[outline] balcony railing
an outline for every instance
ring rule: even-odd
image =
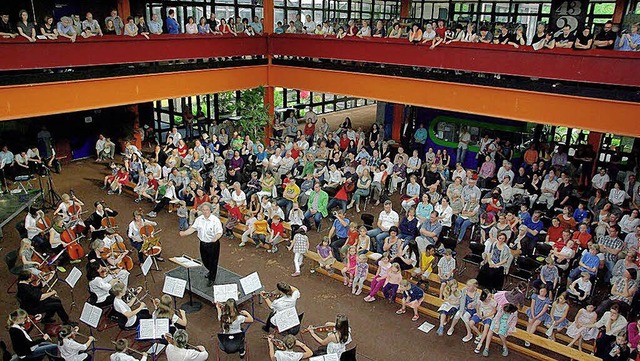
[[[86,39],[79,37],[74,44],[67,39],[47,40],[40,40],[31,44],[21,37],[14,39],[0,39],[0,71],[78,67],[165,61],[183,59],[201,59],[222,57],[266,55],[267,49],[266,37],[256,37],[224,35],[165,35],[150,35],[149,39],[139,36],[134,38],[122,36],[112,36],[94,37]]]
[[[640,65],[640,53],[605,50],[596,50],[580,51],[569,49],[547,49],[535,51],[529,46],[524,46],[517,49],[509,45],[458,43],[442,45],[432,50],[426,45],[413,45],[405,39],[355,38],[336,39],[332,37],[305,35],[280,34],[269,37],[269,50],[272,55],[346,60],[407,66],[427,67],[534,78],[543,78],[567,81],[632,86],[636,87],[640,85],[640,74],[637,70]]]

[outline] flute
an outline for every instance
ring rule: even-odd
[[[129,351],[137,354],[141,356],[145,356],[146,354],[146,353],[138,351],[134,349],[128,347],[122,352],[129,352]],[[115,346],[116,342],[115,341],[111,341],[113,345],[114,344]]]

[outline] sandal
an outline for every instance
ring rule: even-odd
[[[396,311],[396,314],[399,315],[406,313],[406,310],[400,309]]]
[[[414,322],[418,320],[419,319],[419,315],[414,315],[411,320]]]

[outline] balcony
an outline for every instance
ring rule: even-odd
[[[410,67],[420,67],[489,74],[499,74],[509,76],[546,79],[581,83],[602,84],[637,87],[640,83],[640,74],[636,71],[640,62],[640,53],[599,50],[579,51],[568,49],[548,49],[535,51],[530,47],[521,47],[517,49],[509,45],[457,43],[440,46],[431,51],[428,46],[410,44],[406,39],[354,38],[337,39],[330,37],[303,35],[282,34],[269,37],[269,52],[275,56],[302,57],[353,61],[394,65]]]
[[[255,56],[264,56],[267,52],[267,44],[266,37],[256,37],[224,35],[217,36],[173,35],[165,34],[163,35],[150,35],[148,40],[140,36],[135,38],[120,36],[93,37],[86,39],[79,37],[75,43],[71,43],[68,39],[42,40],[32,43],[27,42],[22,38],[0,40],[0,53],[6,54],[0,58],[0,71],[11,71],[99,66],[122,64],[149,63],[185,59],[204,59],[226,57]]]

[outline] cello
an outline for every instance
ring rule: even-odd
[[[156,231],[152,225],[145,225],[139,230],[142,240],[143,238],[143,244],[140,250],[145,256],[157,256],[161,253],[162,249],[161,243],[159,237],[155,235],[162,231],[160,230]]]
[[[115,258],[117,261],[120,257],[121,260],[115,265],[118,267],[125,270],[130,271],[134,266],[132,258],[127,254],[123,254],[128,251],[124,243],[125,242],[121,242],[117,241],[111,246],[111,254],[120,254]]]
[[[80,237],[76,237],[76,234],[74,230],[66,227],[60,235],[62,241],[67,244],[66,249],[68,253],[71,260],[78,260],[85,256],[85,252],[82,246],[77,242]]]
[[[86,212],[82,212],[82,202],[76,202],[76,197],[73,191],[74,190],[70,190],[71,196],[71,205],[67,206],[67,211],[70,217],[68,222],[73,225],[75,231],[79,234],[84,233],[85,229],[84,222],[80,219],[80,215]]]
[[[36,227],[41,230],[42,235],[46,234],[50,230],[52,226],[52,222],[50,218],[44,214],[45,213],[41,210],[38,211],[38,216],[36,220]]]

